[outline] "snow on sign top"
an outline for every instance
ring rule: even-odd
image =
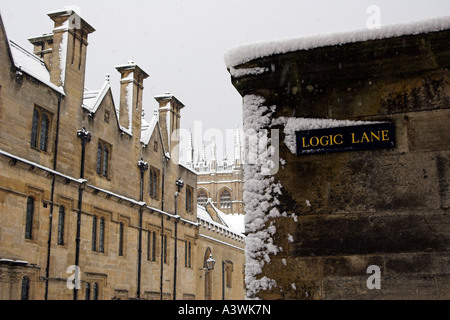
[[[324,34],[301,37],[272,40],[273,41],[263,41],[246,44],[235,47],[225,53],[224,60],[227,68],[231,69],[239,65],[255,59],[265,57],[276,54],[281,54],[301,50],[307,50],[327,46],[340,45],[344,44],[402,36],[407,35],[413,35],[423,33],[435,32],[450,29],[450,16],[444,16],[426,20],[394,24],[382,26],[378,29],[370,29],[366,28],[362,29]]]

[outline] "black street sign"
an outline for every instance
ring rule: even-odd
[[[378,123],[374,124],[329,128],[300,131],[296,131],[297,155],[324,153],[377,149],[391,148],[395,147],[395,127],[393,123]]]

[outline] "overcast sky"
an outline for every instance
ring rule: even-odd
[[[151,76],[144,83],[144,108],[147,120],[158,105],[153,97],[169,91],[187,106],[182,112],[181,128],[194,130],[195,122],[200,121],[203,131],[216,128],[222,131],[225,138],[226,129],[231,130],[242,123],[242,102],[240,96],[231,84],[223,59],[225,52],[238,45],[251,42],[365,28],[368,17],[367,8],[371,5],[377,5],[381,11],[381,25],[450,15],[450,0],[444,0],[346,0],[336,1],[310,0],[126,0],[65,0],[2,0],[0,8],[9,38],[31,50],[32,46],[26,39],[52,31],[52,24],[47,13],[68,5],[77,5],[81,10],[81,16],[97,30],[89,38],[86,88],[99,90],[107,74],[111,75],[114,98],[118,102],[119,74],[114,67],[132,59]],[[227,153],[233,155],[232,151],[227,141]],[[222,152],[218,150],[220,158]]]

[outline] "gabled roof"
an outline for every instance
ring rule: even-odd
[[[206,206],[197,205],[197,215],[198,219],[205,221],[212,224],[219,225],[235,233],[243,235],[245,231],[244,222],[244,215],[240,214],[226,214],[220,210],[212,203],[211,199],[208,199]],[[209,210],[211,210],[215,213],[216,217],[212,216]]]
[[[109,80],[109,76],[99,90],[87,90],[87,88],[84,92],[84,97],[82,107],[92,113],[95,113],[106,95],[108,91],[111,87]]]
[[[82,107],[90,113],[95,114],[109,91],[111,91],[111,85],[109,79],[109,75],[107,75],[105,82],[99,90],[91,90],[85,89],[84,94],[83,100]],[[161,137],[161,131],[159,127],[159,116],[157,110],[156,110],[152,118],[149,122],[142,118],[141,127],[141,135],[140,140],[144,145],[148,145],[149,141],[155,130],[158,128],[159,134]],[[117,123],[121,131],[128,133],[130,133],[128,129],[123,128],[120,124],[119,117],[119,112],[114,106],[115,110]],[[163,151],[167,147],[163,145]],[[161,139],[162,142],[162,136]]]

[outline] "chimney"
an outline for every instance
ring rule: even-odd
[[[88,43],[88,35],[96,30],[77,14],[73,8],[66,7],[64,9],[48,13],[48,15],[54,22],[53,34],[48,34],[41,37],[33,38],[30,40],[35,46],[35,51],[38,55],[42,56],[49,65],[50,75],[50,81],[58,86],[69,87],[73,97],[78,98],[81,102],[83,98],[86,64],[87,49]],[[41,47],[39,50],[39,42]]]
[[[115,68],[121,73],[120,88],[119,121],[119,122],[123,130],[129,134],[134,136],[140,139],[141,131],[142,110],[143,84],[144,79],[148,78],[150,76],[138,66],[131,59],[127,64],[118,66]]]
[[[170,155],[171,159],[174,163],[178,163],[179,159],[179,134],[181,114],[181,109],[185,107],[175,96],[167,92],[163,95],[155,96],[155,100],[159,103],[159,122],[162,134],[163,142],[167,151]]]
[[[35,37],[28,39],[33,45],[34,47],[33,51],[35,55],[36,55],[41,58],[44,62],[48,70],[50,70],[52,62],[53,38],[53,33],[49,33],[41,36]]]

